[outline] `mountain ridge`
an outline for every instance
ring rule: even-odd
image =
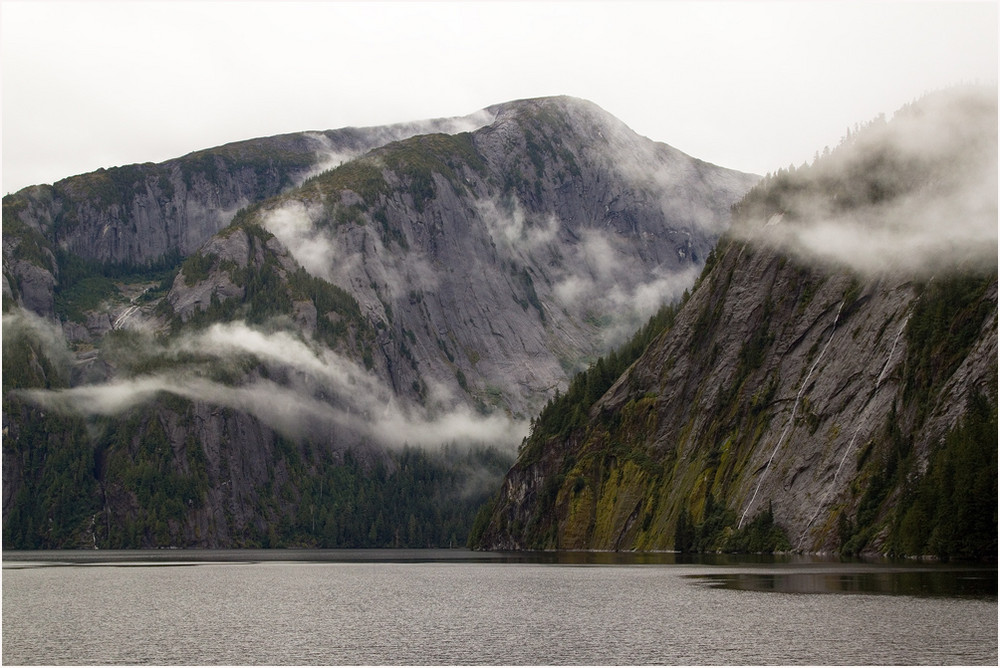
[[[421,534],[391,522],[419,525],[436,512],[424,502],[435,494],[453,501],[448,511],[467,513],[486,488],[461,494],[452,472],[462,457],[429,461],[412,453],[460,449],[471,479],[495,480],[535,409],[576,370],[689,285],[722,228],[731,203],[758,178],[708,165],[634,134],[596,107],[563,97],[504,106],[473,132],[422,134],[385,144],[274,193],[265,187],[194,250],[142,268],[99,249],[82,258],[66,237],[42,235],[66,225],[46,225],[30,201],[5,199],[5,214],[36,216],[5,242],[5,379],[5,498],[5,534],[14,544],[127,546],[374,545],[420,544]],[[410,521],[404,508],[350,502],[353,488],[370,500],[396,494],[410,464],[452,488],[417,492],[414,481],[406,482],[411,505],[424,513]],[[224,158],[209,153],[220,183],[235,183]],[[107,219],[88,218],[86,238],[98,244]],[[433,540],[463,540],[471,517]],[[75,477],[44,463],[58,450]],[[270,165],[263,172],[272,183],[291,173]],[[212,167],[200,166],[191,183],[209,183]],[[250,178],[254,163],[234,169]],[[129,236],[129,224],[107,226]]]

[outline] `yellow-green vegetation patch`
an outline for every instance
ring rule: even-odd
[[[612,467],[606,482],[601,487],[596,507],[592,546],[600,549],[613,549],[626,522],[644,498],[647,476],[643,470],[630,461]]]
[[[557,506],[565,509],[565,517],[560,524],[559,541],[559,549],[584,549],[590,546],[590,537],[593,527],[595,507],[593,491],[582,470],[577,468],[568,476],[557,498]]]
[[[659,414],[656,408],[656,397],[644,396],[637,400],[631,398],[621,410],[622,419],[621,424],[621,432],[624,438],[633,448],[644,448],[645,444],[649,442],[656,431],[659,421]]]
[[[474,366],[481,360],[481,356],[478,350],[465,346],[463,349],[468,360]]]

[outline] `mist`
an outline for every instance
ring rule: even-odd
[[[573,235],[561,234],[564,225],[553,213],[531,220],[516,200],[506,205],[487,198],[475,201],[475,211],[485,225],[499,253],[506,259],[523,266],[543,267],[552,282],[550,288],[535,281],[537,291],[549,290],[553,305],[572,315],[577,322],[589,321],[602,323],[603,347],[612,347],[623,342],[664,304],[676,301],[693,285],[701,270],[701,265],[689,264],[679,269],[664,266],[654,269],[647,277],[636,277],[632,252],[617,235],[594,227],[577,229]]]
[[[338,267],[341,273],[349,273],[360,261],[360,257],[347,254],[340,249],[333,235],[315,225],[322,213],[321,205],[308,205],[300,200],[286,202],[275,208],[264,212],[261,218],[262,225],[275,236],[287,249],[294,259],[312,276],[331,282],[335,282],[334,267]]]
[[[436,409],[402,403],[374,374],[332,351],[314,346],[288,332],[268,332],[238,323],[217,324],[200,333],[184,335],[166,346],[156,346],[151,337],[143,337],[137,346],[146,358],[168,359],[173,363],[165,371],[60,390],[19,390],[20,397],[52,410],[84,416],[113,416],[149,403],[163,393],[246,412],[288,438],[318,441],[330,439],[345,445],[367,442],[394,448],[409,446],[436,449],[446,443],[485,444],[512,450],[527,433],[528,423],[499,415],[482,416],[457,401],[448,406],[440,392]],[[221,369],[241,368],[239,360],[250,361],[250,370],[238,385],[211,377]]]
[[[164,344],[147,335],[129,351],[136,369],[151,368],[142,361],[157,359],[156,372],[130,375],[126,367],[116,380],[57,391],[31,390],[22,396],[51,408],[86,415],[114,416],[167,394],[247,412],[286,436],[375,442],[392,448],[407,445],[431,448],[450,441],[515,446],[527,434],[527,423],[500,413],[483,415],[471,408],[467,395],[429,377],[423,379],[422,405],[397,396],[390,384],[356,362],[289,331],[255,328],[236,321],[174,336]],[[603,226],[600,212],[591,220],[565,222],[553,213],[528,213],[517,200],[487,197],[473,201],[469,224],[484,225],[500,262],[514,275],[523,270],[544,303],[608,349],[624,341],[665,303],[676,301],[694,282],[701,268],[684,255],[683,247],[652,271],[636,272],[637,239],[613,226]],[[374,225],[329,225],[331,201],[277,199],[259,212],[259,220],[309,274],[351,292],[369,317],[417,291],[435,292],[443,269],[426,253],[414,248],[405,253],[385,252]],[[685,184],[691,175],[676,173],[676,161],[612,119],[593,130],[612,147],[613,159],[602,146],[598,154],[638,189],[643,206],[662,207],[665,220],[711,228],[720,223],[711,211],[693,211],[687,197],[678,204],[655,203],[644,189],[664,190],[660,180]],[[472,130],[492,120],[492,115],[484,112],[463,119],[438,121],[435,129],[449,131]],[[337,152],[327,135],[314,133],[317,149],[330,167],[352,155]],[[658,225],[643,234],[661,234]]]
[[[735,228],[737,235],[774,246],[807,262],[846,266],[867,276],[886,272],[921,278],[959,269],[988,269],[996,266],[998,242],[997,90],[959,89],[935,93],[898,111],[889,123],[877,119],[809,167],[781,176],[789,193],[782,192],[782,211]]]
[[[9,341],[23,337],[27,337],[39,343],[41,347],[41,352],[52,362],[54,367],[68,377],[68,372],[72,359],[66,339],[61,328],[51,321],[41,317],[30,311],[15,307],[11,312],[3,314],[2,319],[3,338]]]
[[[580,320],[596,320],[603,323],[603,345],[608,348],[622,343],[664,304],[676,301],[692,286],[701,270],[701,265],[688,264],[680,268],[658,267],[644,280],[636,278],[631,255],[617,246],[615,237],[606,235],[597,230],[584,230],[581,234],[581,242],[568,250],[573,260],[566,262],[553,291],[555,302]]]
[[[455,134],[474,131],[493,122],[495,115],[487,110],[483,109],[465,116],[423,120],[365,128],[374,140],[365,148],[350,149],[338,147],[326,133],[313,131],[304,133],[306,137],[313,141],[316,145],[315,153],[317,158],[315,166],[300,178],[297,186],[310,178],[335,168],[348,161],[361,156],[371,147],[405,139],[416,135],[434,133]]]

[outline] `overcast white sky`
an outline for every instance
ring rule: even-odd
[[[961,82],[997,83],[998,2],[613,2],[564,0],[559,2],[125,2],[0,0],[0,44],[2,60],[2,192],[105,167],[166,159],[231,141],[281,133],[464,115],[494,103],[525,97],[566,94],[589,99],[620,118],[637,132],[714,163],[760,174],[811,159],[816,150],[836,144],[848,126],[894,110],[925,92]]]

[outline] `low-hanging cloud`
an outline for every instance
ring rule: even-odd
[[[414,290],[432,290],[439,284],[439,277],[426,257],[417,250],[402,254],[385,251],[382,239],[372,225],[332,227],[326,224],[328,215],[323,205],[296,200],[284,202],[262,214],[261,222],[285,247],[296,261],[311,275],[350,291],[366,311],[377,311],[382,308],[382,298],[397,299]],[[374,248],[376,252],[365,254],[366,249]]]
[[[665,304],[677,302],[694,283],[701,271],[700,266],[690,265],[681,270],[654,272],[651,279],[631,286],[603,283],[590,278],[577,276],[566,279],[557,286],[561,298],[568,299],[566,303],[589,309],[596,313],[603,313],[610,317],[602,332],[605,347],[613,347],[624,342]]]
[[[495,114],[484,109],[462,117],[457,117],[425,120],[384,126],[370,127],[357,132],[365,138],[351,148],[337,144],[324,132],[305,132],[305,136],[315,144],[316,163],[314,167],[300,177],[297,186],[312,177],[335,168],[346,162],[359,157],[369,150],[391,142],[405,139],[420,134],[436,133],[455,134],[474,131],[495,121]]]
[[[553,215],[549,215],[540,221],[528,221],[522,207],[516,199],[512,199],[506,204],[502,204],[493,199],[480,199],[473,202],[474,208],[478,216],[483,222],[492,239],[508,258],[523,261],[556,241],[561,222]]]
[[[802,221],[787,222],[777,219],[757,237],[788,251],[810,259],[848,266],[859,272],[870,274],[888,271],[917,276],[924,276],[958,267],[985,266],[996,262],[998,241],[996,188],[994,175],[992,193],[986,183],[974,184],[945,193],[918,194],[880,206],[838,215],[817,215]]]
[[[434,448],[446,443],[489,444],[511,448],[527,434],[527,424],[501,415],[479,415],[460,402],[436,409],[404,404],[376,376],[348,359],[329,350],[313,346],[287,331],[267,332],[238,323],[217,324],[200,333],[186,335],[158,349],[146,340],[147,354],[176,361],[167,371],[62,390],[25,390],[18,393],[25,399],[54,410],[86,416],[113,416],[150,402],[163,393],[250,413],[275,430],[291,438],[335,438],[338,443],[371,442],[390,447],[411,446]],[[270,369],[280,382],[251,373],[240,385],[223,383],[204,374],[212,365],[248,356]]]
[[[615,247],[615,239],[597,230],[584,230],[581,235],[581,242],[572,248],[573,257],[566,263],[560,277],[553,287],[553,296],[560,306],[583,320],[595,317],[604,322],[603,334],[605,348],[621,344],[664,304],[677,301],[693,284],[701,271],[701,265],[688,264],[677,267],[662,266],[641,277],[636,276],[634,260],[628,252]]]
[[[561,234],[562,224],[554,214],[531,219],[516,200],[501,202],[491,199],[482,199],[475,202],[475,211],[486,227],[498,251],[504,258],[525,266],[541,267],[551,280],[551,286],[536,279],[535,288],[540,292],[546,291],[553,304],[572,316],[578,322],[601,322],[603,347],[612,347],[621,343],[639,328],[664,304],[676,301],[692,286],[701,270],[701,264],[681,264],[672,267],[667,263],[650,271],[636,272],[634,239],[624,239],[605,228],[577,227],[572,233]]]
[[[733,229],[743,237],[771,245],[809,261],[845,266],[866,274],[893,272],[920,278],[960,268],[996,267],[998,243],[998,194],[996,102],[994,90],[991,103],[976,96],[941,92],[900,111],[889,123],[874,123],[850,143],[807,168],[784,178],[807,185],[783,198],[784,212]],[[842,206],[841,196],[816,183],[847,184],[840,187],[856,199],[860,198],[851,188],[885,187],[889,194],[854,206]]]
[[[264,213],[262,217],[262,224],[269,231],[284,245],[295,260],[310,274],[329,282],[334,282],[338,273],[349,272],[352,266],[361,260],[357,257],[343,251],[332,234],[315,224],[323,212],[319,205],[311,205],[294,199]]]
[[[320,132],[305,132],[305,137],[315,143],[316,165],[300,177],[296,185],[300,185],[305,181],[314,176],[339,166],[345,162],[358,157],[361,151],[354,151],[338,149],[328,136]]]
[[[594,141],[582,149],[589,162],[603,164],[623,182],[629,184],[627,196],[634,201],[642,201],[645,206],[658,208],[666,219],[675,225],[716,235],[723,233],[729,225],[728,204],[720,194],[727,193],[737,196],[757,180],[756,176],[727,170],[706,169],[707,165],[666,144],[650,141],[602,110],[582,122],[594,122],[588,130]]]
[[[22,337],[28,337],[40,343],[42,353],[50,360],[57,371],[68,371],[71,359],[66,339],[61,328],[51,321],[41,317],[30,311],[20,308],[16,308],[2,316],[3,337],[12,340]]]

